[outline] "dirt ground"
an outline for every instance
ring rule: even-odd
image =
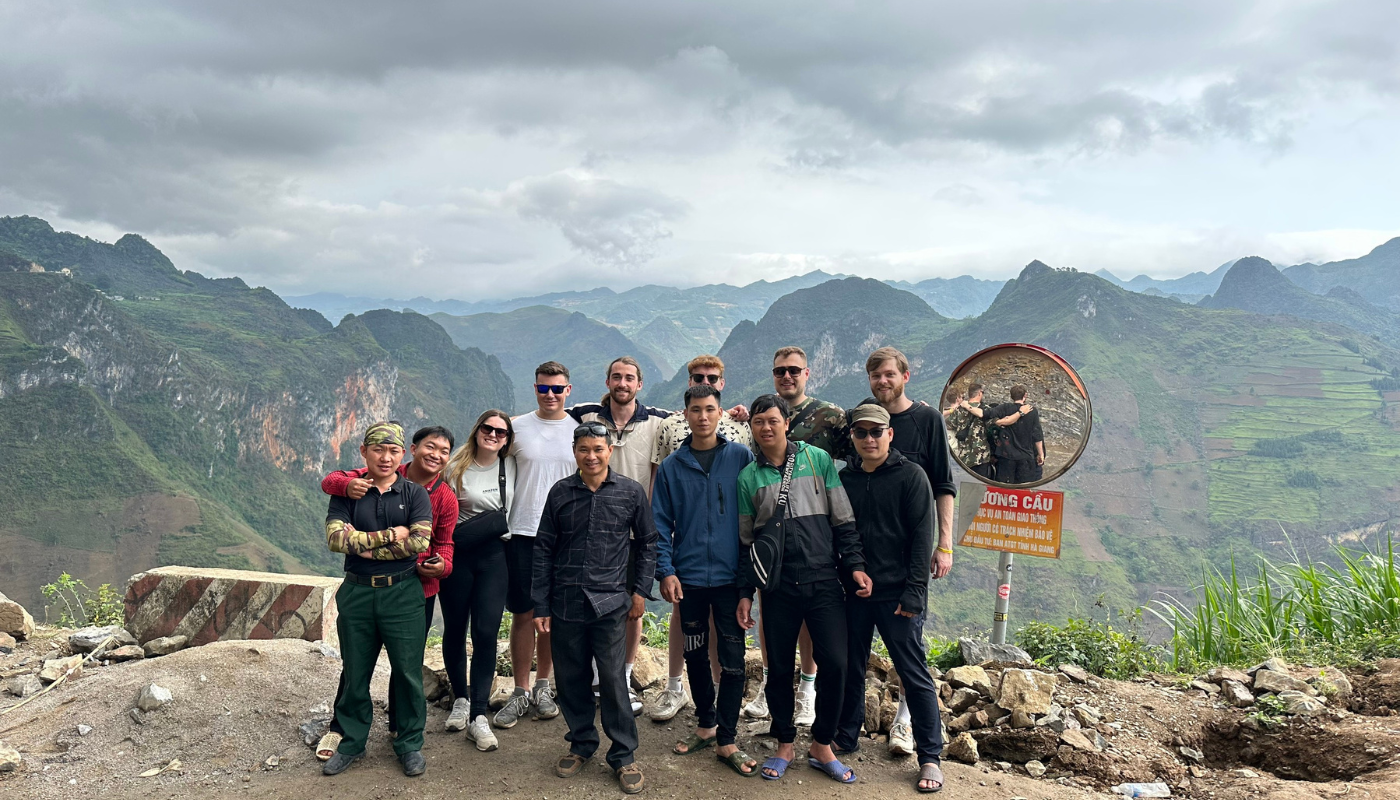
[[[340,662],[307,641],[221,642],[138,663],[91,667],[77,680],[0,717],[0,740],[24,753],[24,769],[0,777],[0,796],[41,800],[88,797],[197,798],[231,796],[278,798],[456,797],[466,792],[495,797],[582,799],[622,797],[601,757],[570,781],[554,777],[551,764],[565,749],[563,720],[523,721],[513,730],[497,732],[502,749],[481,754],[459,733],[444,733],[445,711],[431,705],[424,752],[429,769],[423,778],[404,779],[389,744],[381,710],[366,759],[339,777],[325,778],[297,727],[331,702]],[[1060,800],[1106,796],[1106,786],[1125,780],[1168,780],[1175,796],[1235,800],[1270,797],[1304,800],[1339,797],[1400,799],[1400,772],[1389,763],[1400,750],[1400,733],[1387,705],[1375,715],[1293,725],[1257,736],[1240,734],[1239,713],[1216,708],[1202,695],[1156,684],[1104,682],[1063,686],[1064,699],[1094,704],[1116,723],[1107,753],[1077,754],[1043,779],[1031,779],[1020,766],[995,764],[1040,746],[1031,730],[982,735],[982,764],[945,763],[946,795],[988,800]],[[695,720],[687,714],[664,726],[641,718],[639,761],[648,779],[646,796],[674,798],[823,797],[866,798],[914,797],[914,760],[890,758],[875,740],[849,761],[861,780],[845,787],[798,763],[779,783],[738,777],[705,752],[690,757],[670,755],[669,748]],[[66,652],[66,638],[40,635],[0,661],[0,676],[28,659]],[[129,714],[140,688],[153,681],[171,690],[175,700],[137,724]],[[1400,681],[1400,669],[1358,680],[1358,694],[1379,710]],[[739,745],[760,759],[770,754],[773,739],[742,731]],[[1204,751],[1207,760],[1196,777],[1174,751],[1183,744]],[[381,667],[373,692],[383,697],[388,670]],[[153,778],[140,778],[141,772],[168,765],[172,768]],[[1322,781],[1286,780],[1290,769],[1299,775]],[[1254,778],[1233,773],[1249,763]],[[13,707],[16,698],[4,696],[0,709]]]

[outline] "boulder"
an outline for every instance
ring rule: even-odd
[[[173,701],[173,695],[169,690],[154,683],[150,683],[143,687],[136,701],[136,708],[143,712],[150,713],[163,707]]]
[[[1328,668],[1319,672],[1321,673],[1311,678],[1306,682],[1315,689],[1321,696],[1343,700],[1350,697],[1354,690],[1351,682],[1344,673],[1334,668]]]
[[[957,640],[964,665],[975,666],[990,662],[995,662],[1031,664],[1032,660],[1028,653],[1022,649],[1013,645],[989,643],[964,637]]]
[[[1220,698],[1228,704],[1238,708],[1245,708],[1253,705],[1255,701],[1253,693],[1241,683],[1231,679],[1224,679],[1220,685],[1221,689]]]
[[[188,643],[188,637],[181,635],[161,637],[146,642],[143,648],[146,656],[151,657],[165,656],[178,651],[186,647]]]
[[[100,646],[110,637],[112,641],[108,646],[109,650],[119,647],[136,644],[136,640],[130,633],[120,626],[116,625],[107,626],[92,626],[83,628],[69,635],[69,643],[71,650],[76,653],[88,653]]]
[[[111,662],[118,663],[144,659],[145,655],[143,648],[138,645],[132,644],[113,649],[102,655],[106,660]]]
[[[1059,738],[1060,742],[1073,748],[1085,752],[1098,752],[1100,748],[1094,739],[1087,735],[1081,730],[1066,730],[1060,733]]]
[[[34,631],[34,622],[32,617],[23,606],[0,593],[0,632],[8,634],[19,640],[27,639]]]
[[[81,675],[84,658],[81,654],[67,657],[45,660],[39,674],[39,680],[46,684],[55,682],[62,676],[71,672],[70,679],[75,678]]]
[[[986,671],[981,666],[959,666],[951,669],[945,674],[949,684],[955,688],[967,688],[975,690],[981,695],[991,697],[991,681]]]
[[[1226,667],[1214,667],[1207,671],[1205,678],[1206,681],[1217,684],[1221,684],[1226,680],[1233,680],[1245,686],[1251,685],[1252,680],[1249,674],[1234,668]]]
[[[1288,664],[1280,658],[1274,657],[1254,666],[1250,667],[1246,672],[1251,675],[1255,675],[1261,670],[1285,673],[1286,674],[1290,672]]]
[[[881,704],[879,720],[879,732],[884,733],[888,733],[891,729],[898,712],[898,704],[896,701],[887,699]],[[867,727],[869,724],[869,719],[867,719]]]
[[[948,703],[948,710],[954,713],[963,713],[981,700],[981,695],[977,690],[970,688],[960,688],[953,691],[950,699]]]
[[[947,746],[944,753],[946,757],[962,763],[974,765],[978,762],[979,758],[977,741],[968,733],[964,732],[958,734]]]
[[[1058,666],[1058,671],[1077,683],[1086,683],[1091,675],[1083,668],[1073,664],[1062,664]]]
[[[22,698],[28,697],[42,690],[43,684],[37,676],[31,673],[13,677],[6,682],[5,689],[14,696]]]
[[[1053,695],[1056,682],[1054,676],[1040,671],[1012,668],[1003,671],[1000,691],[996,698],[998,706],[1009,712],[1021,711],[1033,715],[1042,715],[1049,712],[1053,701]]]
[[[422,683],[425,700],[429,702],[434,702],[450,691],[450,686],[447,680],[445,671],[434,670],[425,664],[421,668]]]
[[[1315,696],[1318,691],[1306,683],[1286,673],[1265,669],[1260,669],[1255,673],[1253,689],[1256,694],[1267,692],[1278,694],[1289,691],[1297,691],[1309,696]]]
[[[186,636],[191,647],[224,640],[287,638],[334,641],[337,615],[334,596],[341,582],[338,578],[279,574],[237,570],[167,566],[139,573],[130,578],[124,600],[125,626],[141,644],[163,637]]]
[[[1190,688],[1196,689],[1204,692],[1209,696],[1214,696],[1220,693],[1220,686],[1209,681],[1195,680],[1190,683]]]
[[[0,773],[15,772],[22,768],[23,762],[21,754],[16,750],[0,742]]]
[[[488,702],[489,708],[494,711],[503,707],[509,700],[514,690],[515,686],[513,678],[509,676],[497,675],[493,680],[492,690]]]
[[[1277,698],[1284,704],[1284,713],[1301,716],[1317,716],[1327,712],[1327,707],[1324,699],[1308,695],[1302,692],[1289,690],[1278,693]]]
[[[641,692],[647,689],[662,686],[666,683],[669,675],[666,651],[640,646],[633,667],[631,681],[633,690]]]

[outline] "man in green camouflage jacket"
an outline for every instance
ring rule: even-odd
[[[968,386],[966,398],[955,402],[947,419],[947,427],[952,445],[963,466],[979,476],[992,478],[992,449],[987,435],[982,404],[984,388],[981,383],[973,383]]]
[[[791,413],[788,434],[790,440],[803,442],[826,451],[834,459],[844,459],[850,446],[848,425],[845,411],[835,404],[807,396],[806,389],[810,374],[805,350],[796,346],[787,346],[779,349],[774,355],[773,370],[775,392],[788,403]]]

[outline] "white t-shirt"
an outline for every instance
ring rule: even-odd
[[[513,505],[513,489],[516,478],[515,458],[508,456],[489,466],[480,466],[473,461],[462,476],[462,489],[458,492],[459,506],[458,524],[481,513],[502,509],[500,493],[500,464],[504,462],[506,481],[506,507]]]
[[[566,415],[562,420],[543,420],[535,411],[513,420],[514,440],[511,451],[516,463],[516,478],[509,510],[510,532],[512,536],[536,536],[549,491],[556,482],[576,472],[577,467],[572,448],[572,434],[578,423]]]

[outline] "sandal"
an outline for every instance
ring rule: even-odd
[[[342,740],[342,734],[327,731],[318,741],[316,745],[315,754],[316,758],[321,761],[327,761],[335,755]]]
[[[577,774],[583,767],[587,760],[581,756],[572,753],[568,753],[557,761],[555,767],[556,775],[562,778],[570,778]]]
[[[760,769],[756,761],[742,750],[737,750],[727,756],[716,755],[716,759],[721,762],[726,764],[738,774],[743,777],[752,777],[759,773]],[[743,771],[743,766],[750,762],[753,762],[753,767],[748,771]]]
[[[813,757],[809,757],[808,762],[811,767],[821,770],[834,780],[844,784],[850,784],[856,782],[857,778],[854,771],[842,764],[838,758],[828,762],[822,762]]]
[[[916,784],[916,790],[921,793],[935,793],[939,791],[943,788],[944,778],[939,765],[935,763],[927,763],[920,766],[920,776]],[[937,785],[933,788],[924,788],[921,784],[929,780]]]
[[[689,755],[716,744],[717,736],[713,736],[706,738],[702,737],[693,732],[686,740],[677,743],[673,748],[673,753],[679,755]],[[683,746],[687,748],[684,751],[677,749]]]
[[[616,771],[619,786],[625,794],[635,794],[641,792],[645,787],[644,775],[635,762],[621,767]]]
[[[762,777],[766,780],[776,781],[782,778],[791,762],[790,760],[780,758],[775,756],[765,760],[760,770]],[[770,775],[766,770],[771,770],[776,774]]]

